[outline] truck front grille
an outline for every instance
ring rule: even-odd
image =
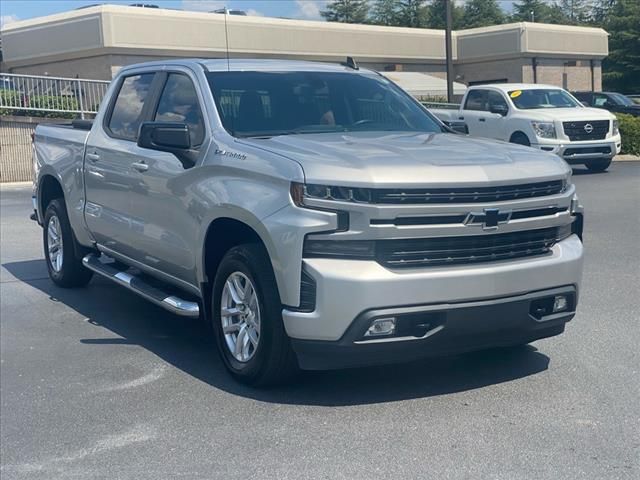
[[[573,141],[600,140],[605,139],[609,129],[609,120],[599,120],[595,121],[585,121],[563,122],[563,128],[566,135]]]
[[[387,240],[378,241],[376,247],[376,254],[378,262],[389,268],[402,268],[475,263],[527,257],[548,253],[551,247],[565,235],[564,230],[560,228],[550,228],[501,234],[438,238]]]
[[[566,183],[562,180],[515,185],[491,187],[440,188],[428,189],[375,189],[372,193],[372,203],[379,204],[443,204],[495,202],[522,199],[559,194],[564,190]]]

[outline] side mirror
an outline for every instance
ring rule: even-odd
[[[506,116],[508,112],[508,106],[507,106],[503,104],[491,104],[489,108],[490,112],[494,114],[498,114],[502,116]]]
[[[164,122],[143,122],[140,127],[137,144],[139,147],[153,150],[166,152],[174,154],[183,165],[185,169],[195,165],[196,156],[195,152],[191,149],[191,142],[188,125],[184,123]]]
[[[444,122],[447,127],[454,133],[465,134],[469,134],[468,125],[464,122],[454,121],[450,121],[452,122]]]

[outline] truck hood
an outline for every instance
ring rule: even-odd
[[[531,118],[531,120],[564,121],[583,121],[606,120],[610,120],[615,118],[611,113],[604,109],[585,107],[583,108],[567,108],[537,109],[525,110],[519,111],[524,115]]]
[[[491,140],[446,133],[422,133],[351,132],[347,133],[327,133],[278,136],[267,139],[243,139],[239,142],[284,156],[298,162],[304,170],[306,182],[333,185],[361,187],[420,187],[424,186],[473,185],[524,183],[566,178],[570,175],[571,168],[557,156],[527,147]]]

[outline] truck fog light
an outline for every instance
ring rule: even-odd
[[[364,335],[366,337],[382,336],[393,335],[396,329],[396,317],[389,317],[387,318],[379,318],[374,320]]]
[[[553,312],[555,313],[564,311],[568,309],[568,300],[566,296],[564,295],[558,295],[554,297]]]

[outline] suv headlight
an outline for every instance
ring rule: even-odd
[[[619,121],[616,119],[615,118],[612,122],[612,136],[616,136],[620,133],[619,130]]]
[[[544,138],[556,138],[556,133],[555,126],[553,122],[543,122],[531,121],[532,127],[537,137]]]

